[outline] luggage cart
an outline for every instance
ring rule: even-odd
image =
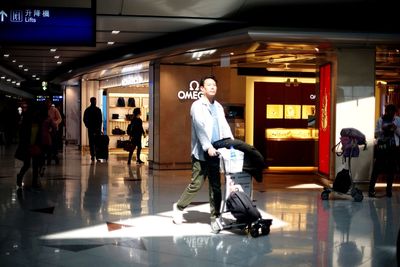
[[[335,183],[339,183],[338,178],[340,178],[340,174],[336,176],[332,187],[325,187],[321,195],[321,200],[328,200],[330,192],[335,192],[339,194],[345,195],[349,195],[353,198],[355,202],[361,202],[363,199],[363,194],[361,190],[357,188],[353,180],[352,172],[351,167],[351,159],[359,156],[360,151],[359,148],[360,145],[364,145],[364,150],[366,150],[366,144],[365,137],[362,133],[357,130],[353,128],[344,128],[341,132],[341,141],[332,148],[336,155],[342,157],[343,162],[347,164],[347,169],[345,168],[343,169],[348,171],[349,181],[349,188],[345,192],[336,190],[335,187]],[[336,150],[340,143],[341,145],[341,151],[336,151]]]
[[[272,219],[264,219],[260,216],[257,220],[247,223],[238,222],[230,212],[227,207],[226,202],[231,192],[236,191],[242,191],[253,200],[253,195],[252,178],[250,174],[242,171],[243,163],[243,152],[236,150],[235,151],[237,158],[233,160],[230,157],[231,150],[223,148],[218,150],[220,161],[220,170],[224,177],[225,185],[221,206],[221,216],[216,220],[221,230],[225,230],[237,228],[244,232],[249,233],[253,237],[257,237],[261,235],[268,235],[270,232],[270,227],[272,224]]]
[[[350,160],[351,162],[351,157],[345,159],[348,160],[348,169],[350,180],[350,184],[349,188],[351,188],[345,192],[341,192],[337,190],[335,190],[335,186],[329,187],[324,187],[324,189],[322,193],[321,194],[321,199],[323,200],[327,200],[329,199],[329,195],[332,191],[333,192],[343,195],[349,195],[353,198],[355,202],[361,202],[363,199],[363,194],[361,190],[355,186],[355,184],[352,177],[351,169],[351,165]],[[338,175],[335,179],[335,182],[338,178]]]

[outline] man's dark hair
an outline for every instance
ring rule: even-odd
[[[388,104],[385,108],[385,113],[396,113],[397,109],[395,105],[393,104]]]
[[[204,81],[207,79],[213,79],[217,85],[217,80],[214,75],[210,74],[210,75],[205,76],[200,80],[200,84],[198,85],[203,86],[204,86]]]
[[[133,112],[134,116],[136,116],[140,114],[141,112],[140,108],[135,108]]]
[[[96,103],[96,98],[95,97],[91,97],[90,99],[90,103],[93,105],[97,104]]]

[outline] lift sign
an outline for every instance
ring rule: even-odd
[[[91,8],[63,8],[49,7],[45,8],[41,7],[21,8],[2,8],[0,5],[0,43],[3,44],[26,45],[24,44],[36,45],[91,46],[95,46],[95,26],[96,28],[95,11]]]
[[[189,83],[189,90],[183,90],[179,91],[177,95],[179,99],[184,100],[193,99],[191,100],[196,100],[200,98],[203,94],[200,90],[199,82],[194,80]]]

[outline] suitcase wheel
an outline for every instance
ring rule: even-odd
[[[351,194],[355,202],[361,202],[363,200],[363,196],[362,191],[356,188],[355,188],[353,192],[351,192]]]
[[[262,223],[261,226],[261,231],[262,235],[268,235],[270,232],[270,225],[268,225],[264,223]]]
[[[250,227],[250,235],[253,237],[258,237],[259,235],[259,229],[262,227],[257,223],[255,224],[254,225]]]
[[[328,190],[324,190],[321,194],[321,199],[324,200],[328,200],[329,198],[330,191]]]

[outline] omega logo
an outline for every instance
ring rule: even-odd
[[[189,90],[183,90],[179,91],[177,95],[179,99],[183,100],[192,99],[199,99],[203,94],[200,90],[200,86],[198,81],[192,80],[189,84]]]

